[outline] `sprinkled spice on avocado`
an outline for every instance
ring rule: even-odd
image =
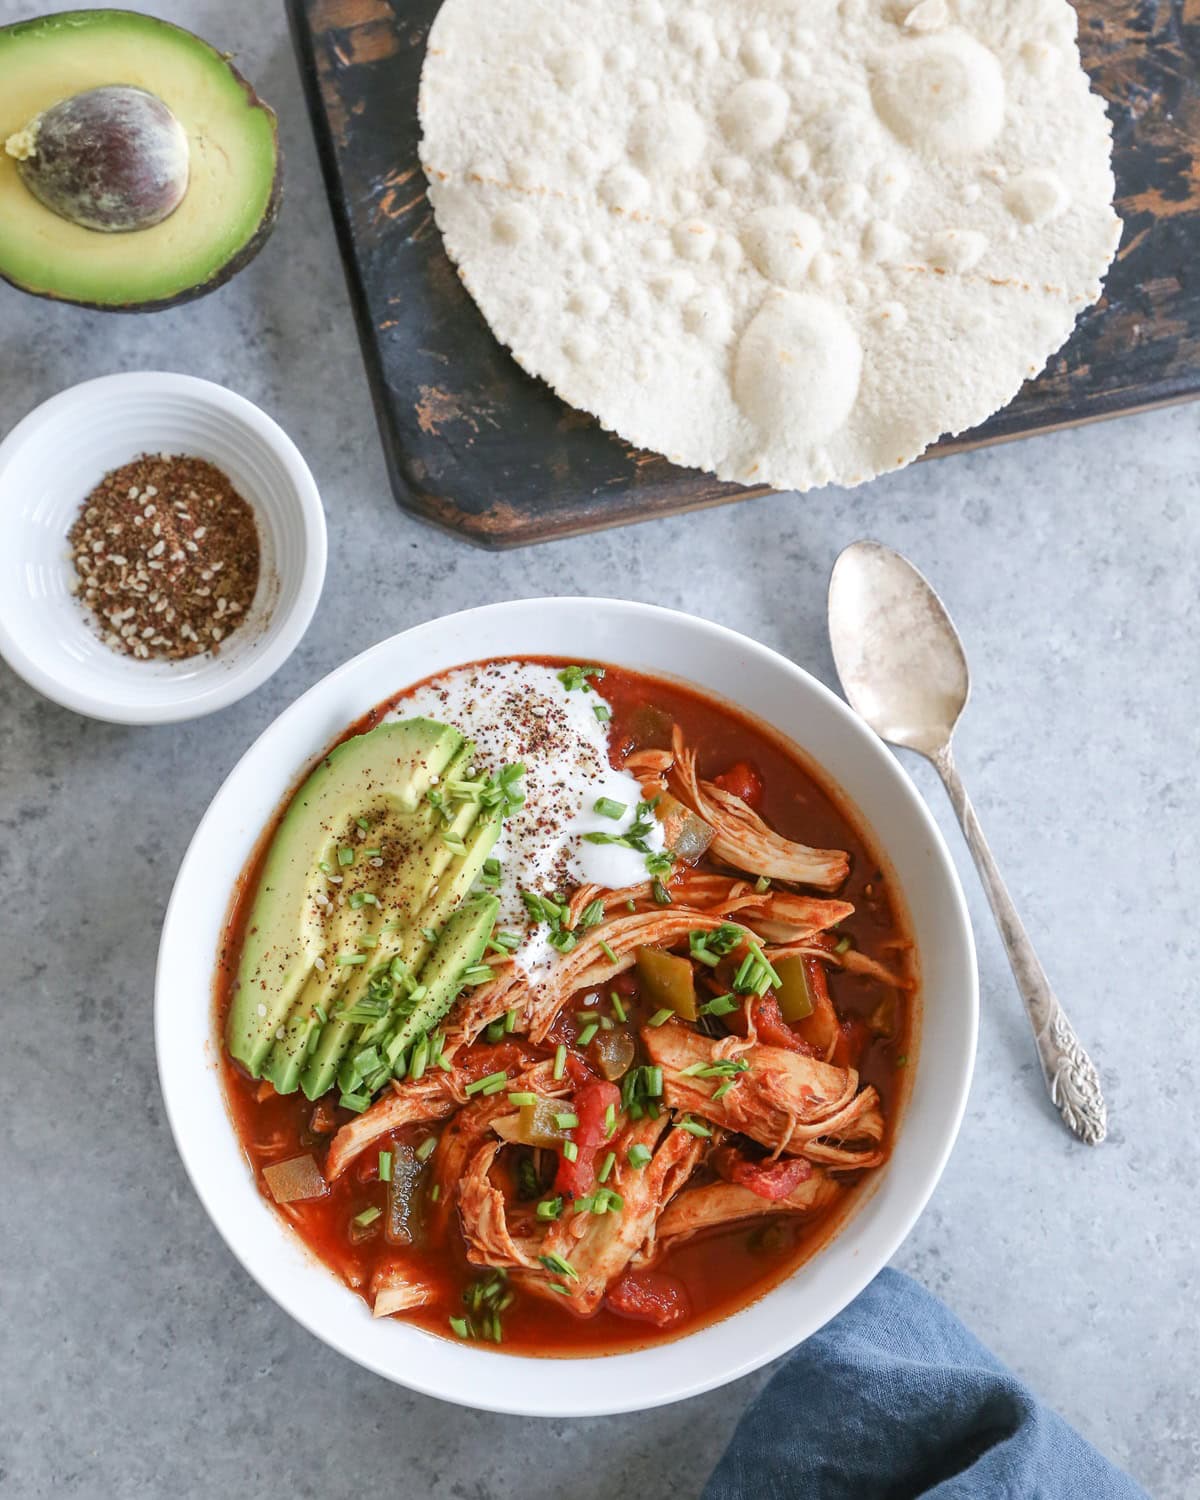
[[[146,455],[106,475],[86,499],[68,535],[76,572],[74,590],[93,613],[95,627],[107,646],[136,658],[176,660],[218,650],[221,642],[244,621],[257,588],[261,562],[259,537],[252,508],[218,467],[197,457]]]

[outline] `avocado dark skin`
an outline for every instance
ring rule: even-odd
[[[232,256],[199,281],[166,297],[100,302],[49,289],[27,285],[23,281],[0,270],[0,280],[27,294],[98,311],[135,313],[160,311],[186,304],[222,287],[258,255],[274,229],[282,202],[283,178],[283,155],[279,140],[277,117],[273,109],[262,100],[253,86],[229,60],[228,56],[184,28],[167,23],[219,58],[228,75],[245,97],[247,108],[257,110],[269,124],[274,156],[274,169],[268,198],[252,234]],[[41,19],[14,24],[12,31],[40,26]],[[93,18],[106,12],[91,12]]]

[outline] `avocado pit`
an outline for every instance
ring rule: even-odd
[[[42,112],[5,142],[5,150],[16,162],[21,181],[46,208],[76,225],[105,233],[126,233],[150,228],[168,218],[184,199],[189,183],[189,142],[183,126],[164,102],[150,91],[127,85],[106,85],[66,97]]]

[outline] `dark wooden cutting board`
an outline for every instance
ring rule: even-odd
[[[526,375],[493,337],[447,259],[429,208],[418,158],[417,92],[427,32],[441,0],[288,0],[288,7],[396,498],[405,509],[487,547],[507,547],[694,509],[757,494],[637,450],[561,402],[546,386]],[[1083,0],[1079,5],[1082,58],[1114,121],[1114,164],[1125,234],[1101,302],[1083,315],[1069,343],[1010,405],[973,432],[938,444],[933,453],[946,453],[1181,400],[1200,393],[1200,0]]]

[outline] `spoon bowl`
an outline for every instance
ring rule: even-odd
[[[830,581],[828,604],[829,628],[835,664],[848,701],[883,740],[932,756],[948,744],[970,694],[970,681],[964,646],[943,604],[926,579],[906,558],[877,542],[864,539],[846,548],[837,560]]]

